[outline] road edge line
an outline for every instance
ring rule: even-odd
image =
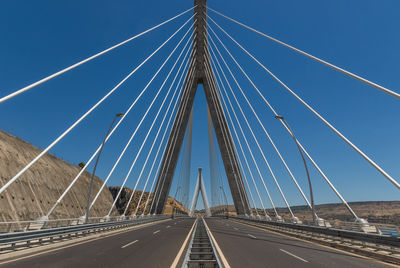
[[[132,231],[137,230],[153,225],[161,223],[165,221],[169,221],[170,219],[163,220],[154,222],[150,222],[132,226],[117,230],[110,231],[107,233],[98,234],[94,234],[90,237],[79,237],[80,241],[74,239],[70,240],[62,241],[56,244],[48,244],[40,246],[33,248],[28,248],[23,251],[13,251],[4,253],[3,257],[10,257],[7,259],[0,259],[0,266],[6,264],[11,263],[30,258],[42,255],[72,247],[96,241],[102,239]],[[19,252],[22,255],[11,257],[5,255],[10,253],[11,254],[18,255]],[[25,251],[32,249],[38,249],[38,251],[30,253]],[[48,247],[47,249],[42,247]]]
[[[218,255],[219,256],[221,261],[223,264],[224,268],[231,268],[225,257],[222,252],[222,251],[219,246],[207,224],[205,219],[204,218],[204,223],[206,228],[209,233],[211,239],[214,245]]]
[[[170,267],[171,268],[176,268],[182,255],[185,248],[193,231],[196,223],[196,220],[195,220],[190,230],[181,247],[178,253]]]

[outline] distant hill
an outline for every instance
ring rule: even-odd
[[[130,197],[132,194],[132,189],[124,187],[116,203],[116,206],[119,213],[123,214],[128,202]],[[171,197],[169,197],[165,208],[164,214],[171,214],[174,207],[182,211],[188,212],[188,210],[179,202]],[[139,201],[142,191],[137,190],[128,208],[127,215],[132,215],[135,211],[137,205]],[[137,215],[142,215],[145,204],[149,194],[148,192],[144,192],[142,200],[140,203]],[[119,186],[110,186],[109,189],[112,194],[114,201],[116,197],[120,188]],[[150,209],[151,204],[153,197],[151,193],[148,205],[146,209],[146,214],[148,214]]]
[[[394,224],[400,224],[400,201],[366,201],[364,202],[349,202],[350,206],[359,217],[367,219],[370,222]],[[316,206],[316,212],[318,216],[327,219],[337,219],[347,221],[353,221],[354,219],[350,214],[344,205],[340,203],[335,203],[333,204],[322,204]],[[310,209],[305,206],[296,206],[292,207],[293,213],[301,217],[306,218],[310,218]],[[286,211],[286,215],[288,215],[287,209],[280,208],[279,211],[283,213]]]
[[[400,224],[400,201],[366,201],[364,202],[348,202],[351,207],[359,217],[367,219],[369,222],[393,224]],[[316,212],[319,217],[330,220],[337,219],[335,220],[353,221],[354,219],[343,204],[339,203],[326,204],[316,205]],[[311,220],[311,210],[306,206],[292,206],[291,208],[294,214],[301,219]],[[287,208],[277,208],[278,214],[287,219],[291,217]],[[228,206],[230,214],[235,214],[234,206]],[[272,216],[275,212],[271,209],[267,209],[267,213]],[[258,209],[259,213],[263,215],[262,209]],[[220,209],[220,207],[212,209]]]

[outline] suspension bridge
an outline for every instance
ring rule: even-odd
[[[13,101],[24,96],[33,96],[54,81],[72,71],[76,72],[100,58],[179,21],[179,25],[133,68],[72,122],[64,122],[64,131],[53,137],[44,148],[38,149],[4,133],[0,133],[0,159],[2,219],[0,223],[0,266],[9,267],[279,267],[387,267],[392,264],[400,264],[399,224],[374,222],[360,215],[340,189],[347,187],[328,172],[312,152],[312,145],[302,142],[291,117],[286,115],[284,106],[274,104],[269,91],[246,66],[249,61],[262,71],[256,75],[266,76],[288,94],[349,150],[360,158],[380,182],[400,191],[400,185],[396,177],[374,159],[374,153],[364,151],[354,139],[342,132],[323,110],[323,106],[318,108],[304,97],[304,92],[292,86],[274,72],[250,45],[254,38],[275,44],[288,53],[293,53],[363,86],[371,92],[382,95],[389,101],[399,101],[400,94],[395,91],[276,38],[225,13],[207,6],[207,0],[194,0],[194,6],[148,29],[21,88],[0,96],[0,105],[13,105]],[[118,92],[130,80],[136,79],[144,68],[151,76],[141,88],[135,88],[133,99],[119,99],[127,109],[117,111],[106,131],[90,138],[98,142],[78,168],[50,155],[54,147],[69,137]],[[208,143],[204,144],[209,154],[207,173],[192,158],[196,119],[194,105],[198,90],[204,90]],[[320,187],[326,187],[337,199],[347,216],[345,221],[319,209],[315,201],[320,191]],[[115,138],[125,143],[112,160],[104,178],[96,178],[96,169]],[[285,149],[280,148],[282,138],[291,143],[301,168],[293,168]],[[266,118],[273,118],[285,135],[275,137]],[[301,200],[307,214],[301,213],[291,202],[293,194]],[[232,26],[247,32],[246,42],[236,38]],[[120,185],[110,192],[108,186],[115,176],[121,178]],[[168,50],[167,56],[150,66],[159,53]],[[136,117],[135,124],[124,122]],[[289,185],[296,191],[286,192]],[[388,115],[397,120],[396,114]],[[127,168],[120,172],[121,165]]]

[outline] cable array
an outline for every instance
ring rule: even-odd
[[[140,120],[130,131],[130,136],[119,153],[96,195],[90,202],[88,213],[94,206],[109,182],[123,158],[129,155],[130,165],[124,176],[113,202],[104,218],[110,219],[127,185],[133,186],[120,218],[145,216],[156,212],[165,207],[163,193],[170,189],[171,185],[167,178],[179,160],[175,192],[167,193],[183,206],[184,210],[189,208],[190,182],[192,163],[193,113],[193,102],[188,96],[202,83],[205,89],[208,104],[207,109],[211,198],[211,210],[214,215],[228,212],[228,202],[218,154],[225,150],[221,158],[227,175],[231,190],[233,200],[237,210],[241,209],[247,216],[279,221],[284,220],[277,207],[273,191],[277,191],[282,199],[293,223],[300,223],[290,204],[292,196],[283,191],[288,189],[270,158],[275,156],[283,166],[305,203],[312,211],[314,220],[319,219],[315,211],[313,193],[307,163],[311,164],[356,220],[361,220],[324,172],[297,138],[285,119],[270,102],[264,91],[260,88],[221,38],[220,33],[227,39],[234,43],[240,50],[266,72],[309,111],[396,187],[400,191],[400,184],[378,164],[374,161],[268,68],[211,17],[206,14],[196,14],[199,8],[150,54],[100,99],[0,188],[0,195],[92,113],[162,49],[180,34],[181,36],[167,56],[157,65],[157,69],[114,127],[110,128],[104,140],[91,155],[87,162],[43,217],[48,219],[71,190],[83,173],[92,163],[93,159],[101,153],[103,146],[111,137],[134,108],[139,101],[144,101],[143,94],[148,94],[145,112],[135,111]],[[296,143],[306,170],[309,186],[310,200],[306,195],[295,175],[263,120],[264,110],[269,110]],[[190,8],[130,38],[3,97],[0,100],[0,104],[101,56],[138,38],[186,14],[195,8]],[[230,21],[296,52],[396,98],[400,100],[400,94],[308,53],[251,27],[213,9],[207,9]],[[236,70],[250,83],[256,94],[253,98],[240,82],[235,72],[226,59],[228,55]],[[159,79],[163,82],[159,87],[154,86],[154,82],[166,68],[167,75]],[[261,112],[256,110],[254,98],[267,106]],[[142,159],[145,158],[136,177],[132,180],[132,174]],[[264,141],[273,148],[274,154],[269,154],[264,146]],[[179,139],[181,151],[177,155],[174,149]],[[128,149],[135,144],[135,153],[130,153]],[[184,126],[180,135],[175,126]],[[144,137],[138,137],[139,130],[145,133]],[[205,195],[204,185],[201,185],[203,195]],[[191,204],[192,213],[196,204]],[[180,158],[172,159],[180,153]],[[265,204],[267,196],[269,204]],[[223,143],[225,147],[218,148]]]

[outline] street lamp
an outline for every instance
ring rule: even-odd
[[[87,224],[89,219],[90,207],[90,202],[93,185],[93,184],[95,173],[100,156],[105,143],[111,129],[114,124],[115,120],[119,117],[121,117],[125,115],[123,113],[119,113],[115,115],[113,120],[104,138],[102,143],[98,154],[96,160],[91,176],[90,184],[88,192],[88,194],[87,209],[85,217],[85,223]]]
[[[283,116],[277,115],[274,117],[279,120],[286,126],[289,131],[289,133],[292,137],[295,142],[298,149],[302,158],[303,162],[306,172],[309,186],[310,196],[311,206],[313,221],[315,225],[318,225],[318,218],[315,212],[314,199],[311,181],[309,172],[305,158],[303,154],[303,152],[299,143],[298,142],[297,138],[295,137],[294,133],[286,121]]]

